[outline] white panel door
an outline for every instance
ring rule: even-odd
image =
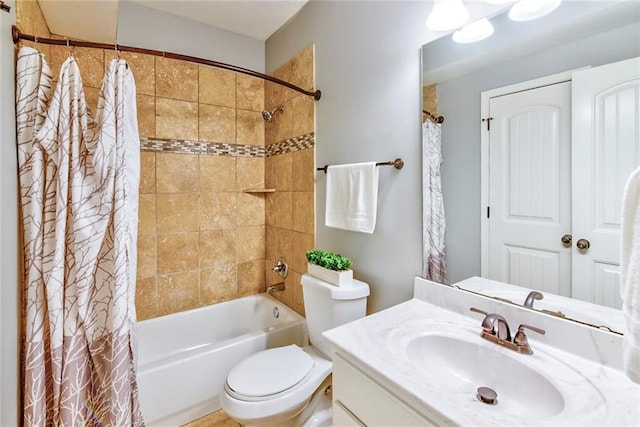
[[[640,57],[577,72],[573,76],[573,130],[572,157],[573,181],[572,185],[573,201],[573,284],[572,297],[613,307],[620,308],[619,275],[620,227],[624,186],[630,174],[640,163]],[[581,250],[575,245],[581,238],[589,242],[589,248]]]
[[[571,233],[570,194],[571,82],[565,82],[492,98],[489,102],[489,115],[493,118],[489,134],[489,205],[491,210],[489,220],[489,278],[567,296],[571,293],[571,251],[561,243],[562,235]]]

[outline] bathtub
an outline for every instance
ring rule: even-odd
[[[138,322],[138,380],[140,404],[147,425],[174,426],[183,424],[220,409],[219,397],[228,373],[234,365],[247,356],[263,349],[291,344],[308,345],[308,337],[305,319],[277,300],[265,294],[259,294],[209,306]]]

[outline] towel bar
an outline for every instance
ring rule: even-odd
[[[395,160],[387,162],[380,162],[376,163],[376,166],[394,166],[397,170],[402,169],[404,165],[404,161],[400,158],[396,158]],[[325,174],[329,165],[324,165],[326,166],[318,168],[315,170],[320,171],[324,171]]]

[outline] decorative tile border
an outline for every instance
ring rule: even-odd
[[[266,156],[269,157],[273,156],[301,150],[314,147],[315,141],[315,133],[310,133],[272,144],[266,147]]]
[[[140,139],[141,151],[154,152],[166,152],[182,154],[199,154],[223,156],[244,157],[265,157],[266,152],[265,147],[249,145],[210,142],[170,139],[150,138],[142,137]]]
[[[223,156],[244,157],[256,157],[263,158],[311,148],[315,145],[315,135],[313,132],[308,134],[299,136],[272,144],[267,147],[248,145],[172,139],[151,138],[143,137],[140,138],[140,147],[141,151],[150,152],[164,152],[180,154],[197,154]]]

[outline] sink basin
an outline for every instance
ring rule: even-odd
[[[430,378],[441,383],[448,384],[461,390],[468,390],[469,396],[474,397],[479,387],[489,387],[497,393],[497,402],[496,407],[501,412],[527,418],[551,417],[562,412],[565,406],[565,399],[557,387],[541,374],[517,359],[528,356],[505,353],[511,351],[496,346],[496,350],[490,347],[491,343],[484,344],[478,336],[478,342],[443,334],[432,333],[416,336],[407,343],[406,354],[411,361],[421,366],[428,367]]]

